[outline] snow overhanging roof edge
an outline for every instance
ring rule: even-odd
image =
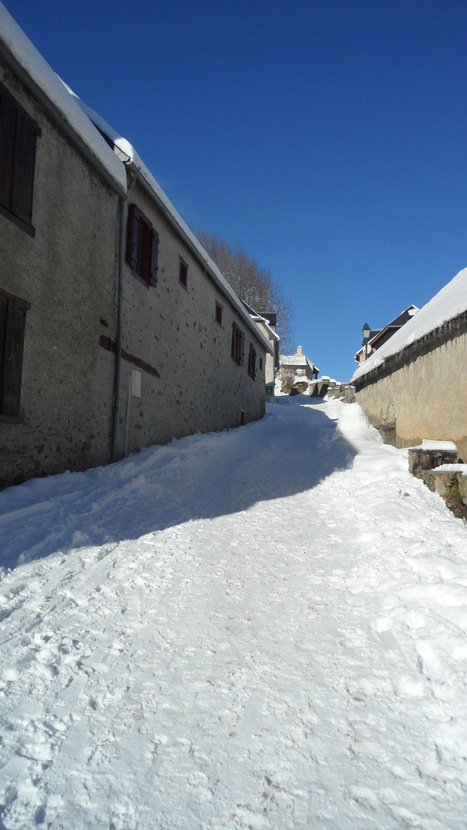
[[[70,91],[85,114],[96,127],[103,132],[128,159],[125,165],[130,171],[134,171],[148,191],[160,206],[171,223],[177,227],[211,278],[218,286],[227,299],[233,304],[251,330],[264,346],[268,352],[273,353],[273,348],[270,342],[258,327],[220,271],[218,267],[182,218],[153,175],[142,160],[130,142],[121,136],[94,110]]]
[[[55,123],[79,148],[105,180],[122,198],[126,198],[126,178],[125,173],[114,154],[95,128],[91,129],[88,120],[66,87],[0,1],[0,54],[8,65],[45,109]]]

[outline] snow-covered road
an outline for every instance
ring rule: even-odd
[[[111,467],[30,482],[0,493],[0,535],[4,568],[0,588],[0,830],[43,827],[55,830],[195,830],[233,828],[352,830],[411,828],[458,830],[467,827],[467,526],[448,512],[441,500],[408,474],[406,453],[382,444],[357,405],[284,398],[260,422],[226,433],[196,436],[143,452]]]

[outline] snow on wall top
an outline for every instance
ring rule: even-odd
[[[303,355],[294,355],[292,356],[285,356],[281,357],[281,364],[285,365],[302,366],[307,366],[307,358]]]
[[[213,260],[181,217],[153,175],[144,163],[130,142],[124,138],[95,111],[75,95],[75,100],[90,120],[114,143],[116,153],[121,155],[122,160],[133,165],[144,180],[155,197],[162,205],[174,224],[178,227],[189,242],[221,288],[224,294],[228,296],[245,321],[265,347],[268,352],[273,353],[273,348],[269,340],[260,330]],[[74,92],[69,91],[74,96]]]
[[[67,123],[86,146],[98,165],[102,167],[121,191],[126,191],[126,176],[123,166],[82,111],[74,98],[9,13],[0,1],[0,40],[8,51],[59,112]]]
[[[381,365],[390,357],[456,317],[467,310],[467,267],[461,271],[406,323],[384,344],[363,363],[354,373],[352,381],[356,380]]]

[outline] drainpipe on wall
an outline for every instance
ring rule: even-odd
[[[118,261],[117,292],[116,346],[115,362],[114,367],[114,394],[111,427],[110,456],[110,464],[116,460],[116,445],[118,422],[120,387],[122,336],[123,281],[123,267],[125,252],[125,237],[124,214],[124,207],[126,199],[119,197],[119,238]],[[127,193],[131,190],[136,181],[136,176],[133,174],[127,189]]]

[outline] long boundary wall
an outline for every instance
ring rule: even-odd
[[[386,360],[384,364],[356,380],[356,400],[363,408],[371,423],[379,429],[385,441],[399,447],[417,445],[423,438],[455,441],[461,458],[467,461],[467,311]]]

